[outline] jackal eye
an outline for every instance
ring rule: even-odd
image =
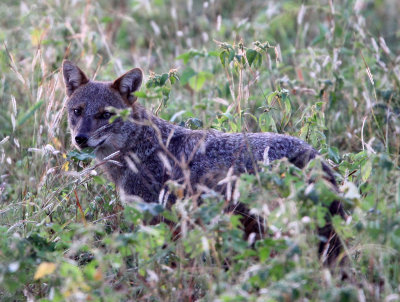
[[[102,119],[108,119],[113,115],[111,114],[113,113],[109,112],[106,111],[102,113],[101,116]]]
[[[75,115],[76,116],[80,116],[82,113],[82,109],[78,108],[76,109],[73,110],[73,111]]]

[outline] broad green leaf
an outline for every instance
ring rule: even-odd
[[[367,181],[371,173],[372,169],[372,160],[368,159],[362,167],[361,169],[361,173],[362,179],[364,182]]]
[[[165,84],[168,79],[168,75],[169,74],[165,73],[163,75],[162,73],[160,80],[159,85],[162,86]]]
[[[274,98],[274,97],[278,95],[278,92],[276,91],[271,93],[270,93],[267,98],[267,101],[268,105],[271,105],[272,101]]]
[[[185,85],[189,83],[190,78],[191,78],[196,75],[196,72],[190,67],[186,67],[188,68],[184,69],[181,75],[180,80],[181,85]]]
[[[227,56],[228,58],[228,53],[226,51],[222,51],[224,52],[221,52],[219,56],[220,58],[221,63],[225,68],[226,60]]]
[[[248,49],[246,52],[246,56],[248,61],[249,66],[251,66],[255,59],[258,53],[258,52],[252,49]]]
[[[213,76],[211,73],[202,71],[203,72],[200,72],[196,75],[190,78],[189,83],[190,87],[197,92],[201,90],[206,80],[212,78]]]
[[[259,126],[262,132],[277,132],[276,124],[274,119],[273,118],[270,113],[264,113],[260,115],[259,120]]]
[[[204,52],[203,52],[196,50],[189,50],[189,51],[180,55],[175,58],[178,59],[182,59],[185,65],[193,58],[198,57],[203,57],[205,56]]]
[[[285,110],[287,114],[290,114],[291,112],[291,104],[289,98],[286,98],[284,102],[285,106]]]

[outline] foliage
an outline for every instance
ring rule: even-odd
[[[282,1],[203,1],[163,0],[87,1],[24,0],[0,2],[0,84],[0,294],[3,301],[134,301],[211,301],[400,301],[400,217],[399,123],[400,105],[399,8],[396,0]],[[110,80],[132,67],[141,67],[148,76],[146,83],[136,95],[144,105],[162,118],[192,129],[209,128],[234,132],[270,131],[298,136],[313,145],[334,169],[342,192],[335,194],[323,178],[318,158],[301,171],[284,160],[267,164],[257,175],[242,175],[228,193],[228,201],[213,190],[203,195],[201,204],[194,196],[184,196],[181,183],[169,183],[179,199],[170,208],[157,204],[121,204],[114,186],[106,180],[89,150],[78,152],[71,147],[64,109],[66,100],[59,66],[66,56],[95,78]],[[335,218],[332,222],[343,240],[345,261],[341,267],[327,268],[317,259],[317,227],[326,224],[326,206],[336,199],[342,200],[349,215],[347,222]],[[257,241],[244,239],[240,217],[223,211],[227,202],[235,204],[239,199],[268,226],[268,235]],[[126,118],[130,111],[122,110],[118,115]]]

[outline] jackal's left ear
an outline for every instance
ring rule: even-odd
[[[64,60],[62,64],[62,68],[63,72],[64,82],[66,86],[67,91],[67,95],[70,96],[76,89],[82,85],[87,83],[89,81],[85,74],[75,64],[68,60]]]
[[[143,71],[139,68],[134,68],[118,78],[118,79],[114,81],[111,87],[119,91],[124,100],[129,104],[127,105],[132,105],[136,101],[137,97],[131,94],[139,89],[141,85],[143,77]]]

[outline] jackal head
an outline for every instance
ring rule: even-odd
[[[121,132],[124,124],[120,118],[112,123],[108,120],[115,114],[106,109],[112,107],[120,109],[132,106],[137,98],[131,94],[139,89],[142,82],[143,74],[140,68],[132,69],[117,79],[113,82],[101,82],[89,80],[82,70],[70,61],[64,59],[62,67],[67,96],[69,97],[67,104],[68,117],[69,125],[71,132],[72,143],[79,149],[90,147],[98,148],[105,147],[115,148],[118,141],[118,135],[122,136]]]

